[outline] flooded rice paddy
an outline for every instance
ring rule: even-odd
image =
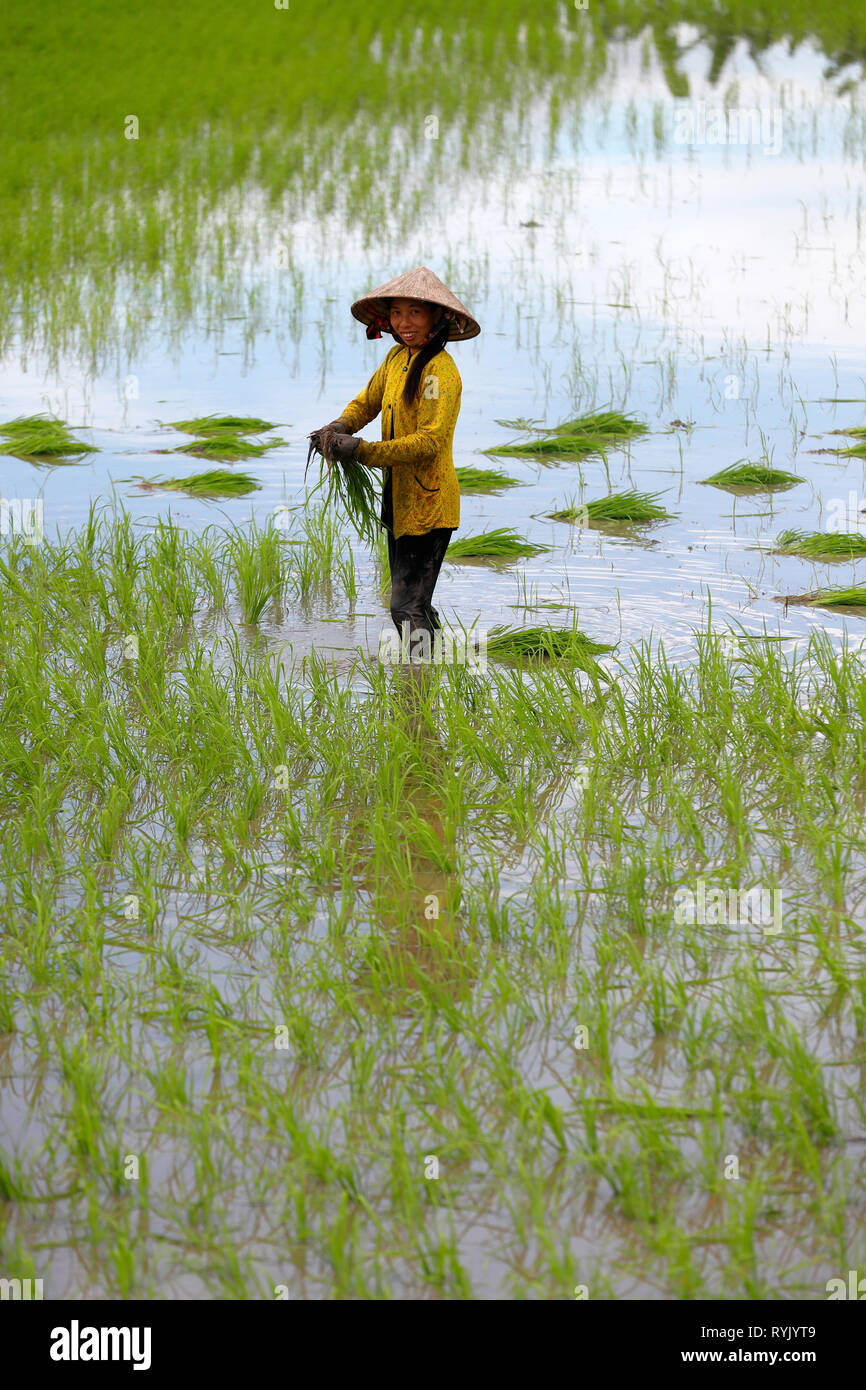
[[[866,613],[778,600],[861,580],[863,560],[820,562],[774,553],[781,531],[866,532],[866,456],[844,455],[866,423],[862,335],[865,106],[827,34],[716,33],[699,21],[652,30],[636,8],[607,32],[565,6],[529,26],[509,2],[463,30],[364,19],[369,68],[462,61],[480,81],[462,110],[450,87],[403,91],[313,123],[321,93],[309,78],[304,160],[279,166],[262,96],[259,163],[250,129],[231,137],[197,87],[189,100],[209,136],[147,131],[120,145],[141,163],[126,187],[81,95],[81,149],[91,140],[90,229],[76,211],[73,161],[53,125],[21,132],[57,174],[58,226],[76,232],[73,274],[51,281],[60,249],[19,211],[21,245],[38,246],[3,313],[0,421],[47,411],[97,451],[57,462],[2,456],[3,890],[0,978],[0,1264],[10,1277],[43,1277],[46,1298],[814,1298],[865,1262],[863,1156]],[[520,486],[461,499],[461,536],[509,526],[547,551],[512,563],[445,562],[435,602],[454,627],[571,625],[616,651],[585,666],[390,668],[376,658],[390,620],[380,561],[306,497],[307,432],[338,414],[382,359],[347,309],[360,292],[419,262],[439,272],[483,325],[480,338],[451,348],[464,382],[455,465],[503,467]],[[541,428],[602,408],[627,412],[649,432],[576,462],[488,454]],[[167,422],[228,411],[273,422],[274,449],[231,465],[168,452],[188,440]],[[602,529],[549,520],[551,511],[629,489],[658,494],[671,519]],[[217,465],[251,474],[260,490],[215,502],[140,488],[134,479],[187,476]],[[801,480],[783,490],[725,490],[705,480],[739,461],[781,468]],[[179,178],[149,202],[150,177],[172,166]],[[317,17],[306,41],[320,59],[329,40]]]

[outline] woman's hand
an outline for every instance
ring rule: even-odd
[[[310,433],[308,437],[310,441],[307,462],[307,471],[314,451],[330,462],[331,441],[337,433],[347,438],[352,438],[351,432],[347,424],[341,417],[326,425]]]
[[[336,462],[345,463],[353,460],[361,441],[359,437],[343,432],[339,432],[332,435],[326,443],[327,451],[326,456],[329,462]]]
[[[343,419],[339,418],[312,432],[308,437],[313,442],[313,446],[318,452],[322,453],[324,439],[329,432],[348,434],[352,433],[347,424]]]

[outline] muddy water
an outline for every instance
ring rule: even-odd
[[[652,434],[602,460],[548,466],[509,458],[501,464],[523,484],[498,496],[463,498],[461,534],[509,524],[552,549],[515,566],[445,565],[437,597],[445,618],[471,623],[569,621],[566,611],[518,606],[553,600],[576,606],[584,630],[623,643],[662,638],[673,657],[686,659],[697,627],[736,625],[799,639],[816,628],[859,641],[866,628],[858,616],[779,606],[776,596],[855,580],[857,567],[818,565],[768,554],[773,536],[784,528],[823,529],[866,506],[863,461],[814,451],[850,442],[829,431],[866,422],[858,308],[866,278],[861,231],[864,186],[859,98],[837,97],[821,76],[825,63],[818,52],[769,50],[759,71],[740,43],[715,87],[706,82],[710,53],[699,43],[681,61],[693,87],[689,103],[674,102],[656,64],[638,43],[611,44],[609,74],[550,146],[540,105],[516,174],[493,162],[483,174],[457,176],[395,259],[365,252],[349,225],[325,242],[320,228],[298,222],[291,230],[304,287],[297,335],[287,327],[285,271],[275,264],[254,317],[196,323],[167,351],[155,325],[138,354],[97,378],[70,360],[55,370],[12,349],[3,365],[0,414],[56,410],[101,450],[78,463],[42,467],[4,458],[0,475],[5,499],[42,500],[47,535],[81,523],[92,499],[120,498],[142,523],[167,512],[190,527],[271,517],[282,503],[302,500],[306,433],[339,410],[367,379],[391,342],[368,343],[347,309],[354,292],[420,260],[445,273],[484,326],[481,338],[452,348],[465,384],[455,452],[457,466],[486,462],[480,451],[517,437],[495,421],[520,417],[552,423],[584,410],[614,406],[647,420]],[[270,417],[288,443],[246,466],[264,485],[254,498],[208,503],[138,492],[130,477],[192,472],[211,464],[154,452],[181,441],[158,422],[224,410]],[[373,565],[359,548],[359,589],[354,616],[344,599],[262,625],[276,643],[296,650],[375,648],[388,616],[376,592]],[[623,535],[578,530],[544,519],[555,503],[603,495],[611,487],[658,491],[676,519]],[[731,462],[763,458],[803,477],[790,491],[736,498],[700,481]],[[762,118],[742,144],[729,112],[720,126],[723,99],[734,113],[755,108]],[[250,284],[261,283],[262,267],[249,265]]]

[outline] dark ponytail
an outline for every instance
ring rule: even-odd
[[[413,358],[404,386],[402,395],[404,403],[410,405],[418,393],[422,373],[428,362],[444,348],[449,336],[451,320],[443,313],[430,338]]]

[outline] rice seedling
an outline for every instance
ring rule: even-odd
[[[731,465],[702,481],[702,484],[731,489],[739,488],[757,491],[767,491],[786,489],[800,483],[803,479],[788,472],[758,463],[745,462]]]
[[[623,447],[627,442],[648,432],[648,425],[620,412],[608,411],[588,414],[549,428],[546,436],[523,443],[486,448],[485,453],[515,456],[551,456],[578,459],[616,447]]]
[[[583,662],[588,658],[613,651],[615,646],[594,641],[576,628],[535,627],[522,629],[499,625],[492,627],[487,637],[487,656],[493,660],[507,662],[536,661]]]
[[[631,489],[626,491],[610,494],[606,497],[591,500],[584,504],[579,504],[573,499],[568,499],[565,507],[547,514],[550,519],[585,525],[594,523],[619,522],[644,523],[661,519],[669,519],[672,515],[656,501],[662,494],[650,494]]]
[[[223,435],[228,434],[255,434],[267,432],[275,428],[274,424],[258,417],[236,417],[227,415],[223,416],[217,414],[181,421],[170,422],[171,427],[179,431],[199,436]]]
[[[17,417],[0,428],[0,434],[7,436],[7,442],[0,443],[0,454],[7,454],[27,458],[56,457],[78,455],[97,451],[94,446],[80,442],[71,435],[63,422],[46,416]]]
[[[476,558],[511,559],[533,556],[551,550],[550,546],[529,542],[512,528],[498,528],[473,536],[468,536],[451,542],[446,553],[446,559],[453,561]]]
[[[461,492],[466,493],[493,493],[512,486],[519,485],[519,481],[497,470],[485,469],[479,469],[472,467],[458,467],[456,472]]]
[[[844,606],[859,608],[866,605],[866,587],[854,585],[823,588],[799,595],[776,596],[776,601],[788,604],[812,604],[825,607]]]
[[[776,545],[773,553],[796,555],[819,561],[848,560],[866,554],[866,535],[855,533],[829,532],[804,532],[790,529],[780,533],[776,539]]]
[[[32,434],[34,431],[48,427],[53,428],[66,429],[65,422],[44,412],[30,416],[20,416],[0,424],[0,434],[13,437]]]
[[[848,448],[833,450],[834,453],[841,457],[861,458],[866,457],[866,439],[861,439],[860,442]]]
[[[241,458],[261,456],[269,450],[283,445],[286,441],[279,439],[256,444],[244,439],[240,435],[225,431],[202,439],[194,440],[187,444],[179,446],[170,452],[191,454],[208,458]]]
[[[191,496],[204,497],[221,497],[242,496],[259,489],[261,485],[256,479],[247,474],[215,469],[183,478],[164,479],[156,478],[139,480],[139,486],[146,488],[181,491]]]
[[[330,435],[322,441],[322,449],[310,438],[307,459],[307,471],[315,451],[323,457],[319,481],[311,491],[310,497],[327,484],[322,506],[326,510],[336,506],[346,514],[360,539],[374,546],[380,529],[381,496],[370,470],[353,460],[341,461],[332,459],[330,445],[332,440]]]
[[[322,504],[325,509],[336,506],[347,516],[360,539],[371,545],[375,542],[379,529],[379,519],[381,503],[378,489],[369,470],[360,464],[351,461],[330,463],[322,474],[320,481],[312,491],[311,495],[327,482],[327,486]]]
[[[278,531],[268,527],[262,531],[254,526],[249,531],[235,530],[231,538],[230,553],[244,619],[249,624],[256,624],[268,602],[281,597],[286,587],[288,575],[282,537]]]

